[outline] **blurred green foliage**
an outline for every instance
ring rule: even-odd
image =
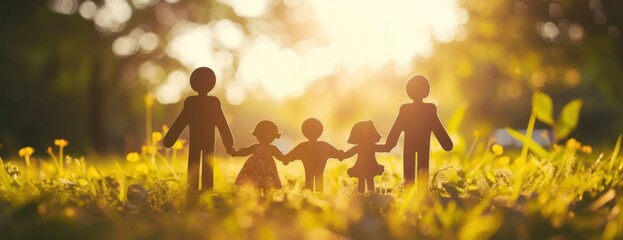
[[[532,93],[539,91],[546,93],[554,99],[551,110],[558,113],[572,99],[581,99],[583,103],[578,129],[572,135],[595,143],[604,144],[606,139],[610,141],[623,131],[623,112],[620,107],[623,103],[623,67],[623,38],[620,33],[623,28],[623,4],[619,1],[506,1],[502,0],[484,1],[463,0],[461,5],[469,12],[470,21],[464,27],[465,40],[437,45],[435,52],[430,58],[422,60],[416,68],[428,74],[430,78],[446,82],[447,90],[463,96],[470,104],[465,123],[477,129],[485,123],[495,126],[506,125],[521,129],[528,119]],[[536,124],[540,129],[548,125]],[[554,34],[549,31],[555,28]]]
[[[484,132],[505,126],[521,128],[529,117],[532,92],[543,92],[553,97],[552,112],[561,112],[556,126],[564,126],[567,112],[563,105],[575,98],[583,101],[577,130],[570,135],[598,145],[608,143],[623,131],[623,68],[623,55],[621,31],[623,27],[623,3],[615,0],[566,1],[513,1],[495,0],[491,1],[461,0],[458,5],[467,11],[469,19],[452,42],[435,44],[435,51],[430,57],[413,59],[414,73],[426,74],[433,83],[432,95],[439,104],[442,121],[467,101],[468,106],[461,131],[465,133]],[[0,5],[0,30],[4,33],[0,37],[0,152],[3,156],[14,155],[19,148],[28,145],[43,149],[52,138],[61,137],[73,140],[77,150],[83,152],[118,153],[138,148],[144,141],[144,114],[143,95],[154,90],[138,80],[137,67],[149,60],[157,62],[167,72],[183,67],[181,63],[169,57],[162,46],[151,52],[122,57],[115,56],[111,49],[114,40],[137,27],[148,29],[163,39],[169,39],[172,26],[158,19],[158,11],[163,9],[178,14],[176,20],[206,23],[213,19],[227,18],[243,26],[247,35],[259,26],[238,15],[229,6],[217,1],[201,0],[187,0],[171,4],[161,1],[156,5],[132,9],[132,16],[118,33],[103,31],[77,14],[63,15],[50,11],[50,5],[29,1],[3,1]],[[326,138],[345,139],[345,133],[356,120],[373,119],[383,133],[389,128],[401,103],[408,100],[403,90],[407,76],[395,73],[392,63],[375,69],[363,69],[353,74],[339,69],[334,75],[316,81],[302,97],[275,102],[260,94],[251,93],[244,104],[232,106],[223,101],[236,134],[243,142],[252,137],[245,134],[257,120],[269,118],[277,121],[285,135],[297,140],[301,121],[310,116],[318,117],[327,125]],[[293,41],[314,37],[324,41],[322,36],[311,36],[318,26],[311,23],[296,23],[285,20],[289,10],[282,1],[275,1],[263,23],[274,27]],[[170,123],[181,106],[155,104],[153,111],[154,126]],[[220,81],[228,82],[236,75],[228,71]],[[339,81],[350,83],[348,91],[343,91]],[[217,88],[215,95],[223,97],[225,89]],[[547,124],[537,123],[537,128],[545,128]],[[234,54],[234,70],[239,62]]]

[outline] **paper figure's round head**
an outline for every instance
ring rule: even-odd
[[[364,144],[366,143],[371,144],[379,142],[381,138],[381,136],[376,129],[372,121],[368,120],[369,121],[361,121],[355,124],[352,129],[349,138],[347,142],[351,144]]]
[[[310,118],[306,120],[305,120],[302,125],[302,132],[305,137],[310,140],[317,140],[321,135],[323,131],[323,126],[321,122],[318,119],[314,118]]]
[[[192,89],[200,94],[206,94],[214,88],[216,81],[215,72],[214,74],[213,70],[207,67],[201,67],[194,70],[191,75],[190,80],[190,84]]]
[[[254,131],[251,133],[262,143],[269,143],[280,137],[282,135],[278,131],[277,125],[274,122],[266,120],[263,120],[256,124]]]
[[[429,95],[430,91],[430,84],[428,80],[425,76],[421,75],[415,75],[410,78],[407,83],[406,90],[409,97],[414,100],[420,100],[427,97]]]

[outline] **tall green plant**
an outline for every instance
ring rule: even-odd
[[[550,96],[542,92],[538,91],[534,93],[532,100],[532,106],[536,113],[537,120],[548,125],[548,126],[552,127],[554,134],[554,143],[569,136],[571,133],[577,126],[582,105],[582,99],[575,99],[566,104],[563,108],[557,119],[554,119],[553,114],[553,102]]]

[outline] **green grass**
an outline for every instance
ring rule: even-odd
[[[76,159],[48,149],[50,159],[36,159],[29,156],[18,159],[4,160],[0,171],[0,233],[3,239],[187,239],[192,238],[232,239],[232,238],[261,238],[262,239],[387,239],[442,238],[442,239],[623,239],[623,216],[620,213],[623,197],[623,158],[618,156],[620,138],[614,149],[608,152],[591,153],[591,149],[572,139],[562,146],[556,145],[541,158],[531,154],[509,153],[485,143],[459,144],[452,153],[439,152],[433,148],[430,186],[406,189],[399,183],[402,182],[402,158],[390,154],[377,154],[387,172],[376,178],[377,193],[356,194],[356,180],[347,176],[346,169],[353,164],[354,158],[339,162],[330,160],[325,173],[325,193],[314,193],[301,189],[303,173],[300,161],[287,166],[277,163],[284,189],[261,195],[250,189],[237,189],[232,184],[245,159],[220,158],[216,161],[215,192],[205,192],[193,207],[186,204],[184,155],[181,150],[164,150],[146,146],[143,153],[109,160],[107,164],[97,164],[84,158]],[[26,166],[27,157],[32,166]]]

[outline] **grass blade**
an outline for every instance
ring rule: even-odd
[[[531,151],[538,156],[542,158],[546,157],[548,155],[548,151],[537,143],[531,138],[526,139],[524,135],[518,131],[508,127],[504,129],[509,133],[510,136],[523,143],[523,146],[528,145],[529,150]],[[527,140],[527,144],[526,145],[526,140]]]
[[[524,172],[524,167],[528,152],[529,144],[523,144],[522,150],[520,155],[516,162],[517,162],[518,168],[517,172],[517,176],[513,185],[513,190],[511,196],[511,203],[514,204],[519,196],[520,189],[523,176]],[[533,108],[524,138],[524,143],[530,143],[533,132],[536,118],[536,112]]]

